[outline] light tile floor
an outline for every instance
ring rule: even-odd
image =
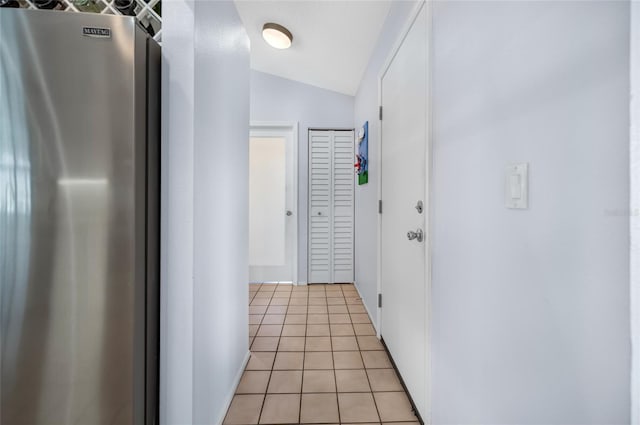
[[[382,345],[378,339],[360,298],[354,286],[345,284],[297,286],[285,285],[256,284],[250,286],[249,300],[251,357],[236,392],[224,422],[230,424],[418,424],[408,399]]]

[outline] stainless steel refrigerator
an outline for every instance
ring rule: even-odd
[[[157,424],[159,312],[159,99],[160,48],[131,17],[51,11],[0,9],[0,224],[1,400],[0,423],[5,424]]]

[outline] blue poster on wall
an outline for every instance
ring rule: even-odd
[[[356,163],[355,165],[358,176],[358,184],[361,185],[368,183],[368,120],[358,132],[358,152],[356,156]]]

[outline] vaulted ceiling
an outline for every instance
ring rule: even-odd
[[[354,96],[375,45],[391,5],[391,0],[296,0],[292,1],[268,0],[236,0],[237,9],[245,26],[251,42],[251,67],[255,70]],[[293,35],[293,44],[288,50],[277,50],[268,45],[262,38],[262,26],[267,22],[273,22],[284,26],[290,30]]]

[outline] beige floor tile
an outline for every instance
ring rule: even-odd
[[[365,367],[368,369],[392,368],[392,365],[385,351],[363,351],[361,352]]]
[[[354,330],[351,324],[332,324],[330,325],[331,331],[331,335],[334,336],[349,336],[354,335]]]
[[[282,332],[283,325],[268,325],[262,324],[260,327],[256,336],[261,337],[267,337],[272,336],[270,337],[280,336],[281,330]]]
[[[256,336],[259,326],[260,325],[249,325],[249,336],[254,337],[252,336]]]
[[[371,393],[338,393],[339,407],[342,422],[374,422],[379,420],[378,414],[376,410],[376,406]]]
[[[353,324],[353,327],[356,335],[376,335],[376,332],[374,328],[371,324],[357,323],[359,324]]]
[[[411,405],[405,393],[403,392],[376,392],[374,395],[381,419],[384,422],[401,421],[416,421],[416,417],[413,412]]]
[[[307,292],[299,291],[295,291],[295,290],[291,292],[291,297],[294,298],[306,298],[308,297],[308,293]]]
[[[278,291],[276,291],[273,296],[275,298],[290,298],[290,292]]]
[[[351,297],[345,296],[346,304],[351,305],[363,305],[362,302],[361,298],[359,296],[355,297]]]
[[[287,313],[288,314],[306,314],[307,312],[307,306],[305,305],[292,305],[291,302],[288,308]]]
[[[330,305],[332,306],[328,306],[328,312],[331,314],[343,314],[348,313],[348,310],[346,305]]]
[[[309,291],[309,298],[324,298],[326,297],[326,293],[323,291]]]
[[[251,347],[251,345],[252,345],[255,338],[255,336],[250,336],[248,342],[248,346]]]
[[[358,314],[366,314],[366,310],[363,305],[347,305],[348,312],[353,314],[355,313]]]
[[[305,370],[303,376],[303,386],[302,393],[313,393],[336,392],[336,386],[334,374],[332,370]]]
[[[330,337],[306,337],[305,351],[311,351],[309,352],[318,351],[331,351],[331,341]]]
[[[284,325],[282,332],[282,336],[305,336],[306,326],[304,325],[292,325],[286,324],[288,325]]]
[[[364,368],[357,370],[337,370],[335,371],[337,387],[337,392],[371,392],[371,391]]]
[[[328,314],[309,314],[307,323],[310,324],[328,324],[329,322],[329,318]]]
[[[274,370],[271,375],[267,391],[269,393],[300,393],[302,384],[302,371],[276,371]]]
[[[303,366],[304,352],[278,352],[276,356],[274,365],[272,370],[302,370]]]
[[[262,325],[268,324],[269,325],[281,325],[283,324],[285,319],[285,315],[281,314],[272,314],[268,315],[265,315],[265,316],[262,321]]]
[[[298,423],[300,406],[300,394],[268,394],[265,399],[264,404],[260,418],[260,424],[279,424]]]
[[[308,313],[311,314],[327,314],[327,306],[314,305],[310,305],[308,308]]]
[[[289,302],[289,305],[305,305],[305,307],[308,303],[308,302],[307,298],[291,298]]]
[[[364,369],[364,367],[361,356],[359,351],[337,351],[332,353],[334,358],[335,369]]]
[[[307,319],[307,315],[305,314],[287,314],[285,320],[284,324],[306,324]]]
[[[271,299],[270,305],[282,305],[287,306],[289,303],[289,298],[277,298],[275,297]]]
[[[367,372],[372,390],[374,392],[397,391],[404,391],[399,379],[393,369],[368,369]]]
[[[276,352],[252,352],[246,370],[266,370],[270,371],[273,365]]]
[[[257,324],[259,325],[261,323],[263,316],[264,315],[249,315],[249,324]]]
[[[342,305],[346,304],[345,301],[344,297],[340,297],[338,298],[327,298],[327,305]]]
[[[300,422],[309,424],[314,423],[321,423],[336,422],[339,420],[336,393],[330,394],[302,394],[301,411]]]
[[[249,309],[249,314],[252,315],[256,315],[260,314],[261,315],[265,314],[268,306],[264,305],[257,305],[255,306],[250,306]]]
[[[351,315],[351,319],[352,323],[356,324],[357,323],[361,323],[370,324],[371,322],[367,313],[354,313],[352,314]]]
[[[250,305],[250,306],[265,305],[269,305],[270,301],[270,298],[259,298],[257,295],[252,301]]]
[[[333,360],[331,352],[306,352],[304,360],[304,370],[313,369],[333,369]]]
[[[417,421],[414,421],[410,422],[385,422],[381,425],[419,425],[421,424]]]
[[[383,346],[376,336],[357,336],[357,339],[360,350],[366,351],[367,350],[384,350]]]
[[[307,327],[307,331],[306,335],[309,336],[330,336],[329,324],[308,324]]]
[[[251,347],[251,351],[276,351],[278,345],[279,337],[256,337]]]
[[[278,351],[289,352],[304,351],[305,341],[305,337],[281,337],[279,346],[278,347]]]
[[[335,336],[331,338],[332,340],[332,347],[333,351],[355,351],[359,350],[358,344],[355,336],[341,336],[335,337]]]
[[[236,394],[265,394],[267,386],[269,381],[270,373],[269,371],[254,371],[248,370],[244,372],[236,391]]]
[[[241,424],[246,425],[253,424],[257,424],[261,409],[264,395],[235,395],[233,398],[225,419],[223,423],[226,424]]]
[[[258,292],[257,294],[256,292],[255,298],[270,298],[274,295],[273,294],[272,292]]]
[[[267,314],[283,314],[287,313],[287,306],[284,306],[272,305],[268,307],[266,315]]]
[[[331,324],[349,324],[351,323],[351,319],[349,315],[350,314],[330,314],[329,316],[329,320]]]
[[[326,306],[327,304],[326,298],[311,298],[310,296],[308,304],[311,306],[312,305],[322,305]]]

